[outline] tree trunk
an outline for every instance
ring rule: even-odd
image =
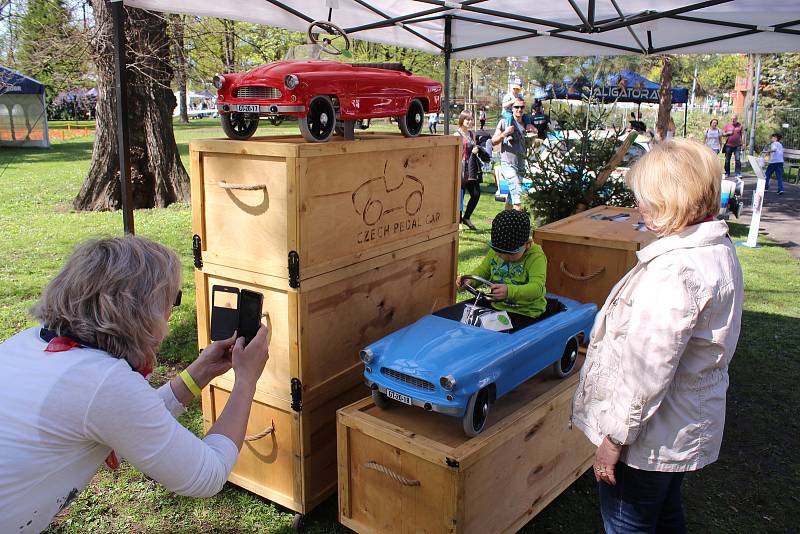
[[[172,123],[172,112],[176,103],[170,85],[173,74],[169,61],[169,42],[166,31],[166,20],[154,13],[134,8],[125,8],[128,69],[127,89],[129,109],[132,197],[132,207],[137,208],[164,207],[178,201],[187,201],[189,196],[189,181],[176,147]],[[97,71],[96,135],[89,174],[73,204],[76,210],[114,210],[121,207],[121,191],[118,150],[112,18],[106,0],[91,0],[96,28],[90,47]]]
[[[236,46],[235,31],[235,25],[234,21],[223,19],[223,61],[225,68],[225,72],[236,72],[235,50]]]
[[[176,82],[179,92],[180,100],[178,104],[179,108],[180,123],[188,124],[189,120],[187,105],[187,61],[184,40],[184,15],[172,14],[170,16],[175,64],[175,76]]]
[[[662,58],[662,66],[660,80],[660,92],[658,113],[656,125],[656,135],[659,140],[665,139],[671,113],[672,100],[671,99],[672,69],[671,56],[664,55]]]

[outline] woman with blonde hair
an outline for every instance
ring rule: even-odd
[[[607,533],[654,532],[686,532],[680,489],[684,473],[702,468],[718,459],[723,432],[728,369],[740,333],[743,293],[742,272],[725,222],[715,218],[720,206],[720,165],[717,157],[701,143],[683,138],[661,143],[635,163],[625,178],[635,195],[644,224],[660,238],[637,253],[639,262],[612,290],[596,318],[585,363],[573,401],[573,421],[597,447],[594,464],[604,525]]]
[[[458,128],[455,133],[461,139],[461,194],[460,201],[461,207],[460,222],[472,230],[478,230],[471,220],[472,214],[477,206],[481,195],[480,186],[482,175],[482,161],[489,161],[491,155],[477,141],[474,129],[474,118],[472,112],[465,110],[460,113],[458,120]],[[463,205],[465,193],[470,196],[465,209]]]
[[[174,251],[141,237],[128,236],[87,242],[77,248],[58,275],[49,283],[31,313],[42,323],[17,334],[0,344],[0,374],[4,382],[0,395],[0,532],[40,532],[88,483],[102,462],[115,469],[120,455],[151,478],[178,494],[202,497],[216,494],[226,481],[241,448],[257,381],[267,360],[267,332],[264,326],[245,348],[244,338],[221,340],[208,346],[186,370],[156,390],[146,382],[156,363],[156,353],[167,332],[172,307],[180,304],[181,264]],[[236,381],[225,408],[202,441],[175,420],[210,380],[233,367]]]

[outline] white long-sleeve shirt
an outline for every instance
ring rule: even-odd
[[[223,487],[238,456],[237,446],[227,436],[212,434],[201,440],[175,420],[184,410],[167,384],[156,390],[125,362],[97,349],[76,348],[63,352],[43,352],[47,344],[39,336],[39,326],[22,332],[0,344],[0,376],[4,380],[0,392],[0,532],[29,533],[43,530],[57,513],[82,491],[112,449],[145,474],[178,494],[201,497],[214,495]]]

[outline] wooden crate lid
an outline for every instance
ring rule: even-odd
[[[643,221],[639,212],[636,208],[625,208],[610,206],[599,206],[536,229],[534,233],[534,238],[537,243],[547,240],[590,245],[610,248],[630,250],[639,250],[656,239],[656,235],[649,231],[640,231],[634,226]],[[615,220],[611,218],[622,215],[628,215],[628,217]]]
[[[422,148],[459,145],[459,138],[455,136],[423,135],[412,138],[406,138],[400,134],[382,133],[357,133],[355,139],[347,141],[339,137],[333,137],[330,141],[323,143],[308,143],[300,135],[255,137],[245,141],[240,141],[223,138],[191,140],[189,144],[191,151],[279,157],[313,157],[387,150]]]

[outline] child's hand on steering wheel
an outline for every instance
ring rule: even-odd
[[[508,286],[505,284],[491,284],[491,293],[493,297],[497,300],[503,300],[507,298],[508,294]]]

